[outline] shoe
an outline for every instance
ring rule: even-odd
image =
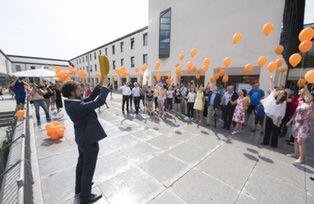
[[[265,133],[262,131],[259,133],[262,135]]]
[[[80,204],[84,204],[93,203],[100,199],[101,197],[102,199],[102,195],[100,194],[101,195],[91,194],[90,195],[87,200],[82,200],[81,199]]]
[[[293,162],[295,164],[303,164],[304,162],[304,160],[298,159]]]
[[[238,133],[238,131],[233,131],[231,134],[233,135]]]
[[[293,153],[294,154],[286,154],[287,157],[298,158],[298,156],[297,155]]]

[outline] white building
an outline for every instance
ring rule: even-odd
[[[230,82],[236,81],[241,82],[247,79],[253,79],[257,77],[261,83],[261,88],[266,89],[269,85],[269,72],[264,68],[257,67],[257,60],[259,56],[266,55],[271,62],[279,57],[275,55],[274,48],[279,44],[284,7],[285,0],[273,0],[257,1],[245,0],[240,2],[224,0],[217,1],[199,0],[195,1],[185,0],[149,0],[149,20],[148,31],[149,41],[148,45],[149,49],[149,59],[148,64],[152,64],[159,59],[161,63],[161,67],[160,72],[165,75],[170,71],[175,77],[175,66],[178,62],[185,71],[186,67],[186,61],[190,59],[197,68],[202,68],[203,58],[208,57],[211,61],[210,70],[204,76],[205,85],[214,73],[214,68],[219,66],[223,67],[223,59],[228,56],[232,58],[232,65],[224,70],[228,73]],[[270,22],[275,26],[273,31],[267,38],[262,34],[262,27],[266,22]],[[243,38],[236,46],[232,42],[232,35],[237,32],[243,33]],[[253,71],[246,76],[243,73],[243,68],[248,62],[255,66]],[[197,56],[193,59],[189,56],[189,52],[192,48],[196,48],[198,52]],[[178,59],[178,53],[182,53],[186,56],[183,62]],[[183,78],[190,75],[185,72],[183,72]]]
[[[0,49],[0,86],[6,86],[9,80],[8,75],[11,71],[11,62],[7,55]]]
[[[129,80],[134,81],[139,79],[135,74],[135,68],[136,66],[140,68],[142,65],[148,62],[148,46],[147,26],[136,31],[117,39],[96,48],[78,56],[70,60],[70,63],[75,67],[81,70],[85,70],[88,72],[87,83],[94,85],[100,81],[95,74],[100,72],[99,68],[98,55],[105,55],[109,57],[110,63],[110,71],[109,76],[113,82],[114,72],[115,69],[122,66],[126,66],[130,74],[129,79],[123,79],[119,78],[117,82],[115,82],[115,87],[120,86],[123,81],[127,81]]]
[[[38,69],[44,67],[45,69],[54,70],[55,70],[55,66],[59,66],[63,68],[65,68],[70,65],[69,64],[68,60],[54,59],[49,58],[33,57],[27,56],[11,55],[7,55],[10,60],[11,60],[12,64],[11,69],[11,73],[21,71],[33,69]]]

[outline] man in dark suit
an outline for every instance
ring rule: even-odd
[[[65,101],[65,110],[74,124],[75,136],[75,140],[78,146],[79,157],[76,169],[76,179],[75,194],[80,196],[80,203],[83,204],[97,201],[102,195],[91,194],[92,180],[94,174],[99,148],[98,141],[99,141],[107,136],[98,120],[95,110],[106,102],[106,98],[109,92],[108,86],[109,82],[108,79],[104,79],[101,87],[100,85],[96,86],[90,96],[86,99],[82,99],[82,95],[84,91],[80,84],[78,82],[72,81],[66,82],[61,89],[63,96],[67,98]]]
[[[234,90],[234,86],[231,85],[227,87],[227,90],[222,97],[222,101],[221,101],[224,124],[223,128],[229,130],[232,122],[232,119],[234,111],[236,104],[233,105],[231,102],[235,102],[237,100],[238,96],[238,95]]]
[[[210,121],[214,121],[214,118],[215,110],[217,111],[220,106],[221,100],[221,96],[218,92],[218,89],[215,85],[209,93],[208,96],[208,110],[207,125],[210,125]]]

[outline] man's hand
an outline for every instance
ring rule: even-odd
[[[108,78],[104,78],[103,80],[102,78],[102,86],[108,88],[110,81],[109,82]]]

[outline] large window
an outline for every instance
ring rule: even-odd
[[[96,61],[96,52],[94,52],[94,58]]]
[[[32,66],[29,68],[34,70],[35,68],[35,66]]]
[[[170,8],[166,10],[161,12],[160,15],[159,35],[159,57],[162,58],[166,58],[170,56],[170,42],[171,24],[171,10]]]
[[[115,45],[112,45],[112,53],[114,56],[115,52]]]
[[[115,61],[114,59],[112,62],[113,69],[115,69],[116,68]]]
[[[131,38],[130,41],[131,47],[130,45],[131,49],[135,49],[134,48],[135,41],[134,38]]]
[[[147,60],[148,60],[147,57],[148,59],[148,55],[146,54],[144,54],[143,57],[143,64],[147,64]]]
[[[99,55],[103,54],[102,53],[100,49],[99,51]]]
[[[124,44],[124,42],[120,42],[120,52],[123,52]]]
[[[95,72],[97,72],[97,64],[95,64]]]
[[[105,48],[105,53],[106,57],[108,54],[107,55],[108,50],[109,49]]]
[[[122,57],[121,62],[121,66],[125,65],[124,64],[124,59]]]
[[[133,55],[131,58],[131,67],[134,67],[135,65],[135,57]]]
[[[21,65],[15,65],[15,70],[17,71],[21,71]]]
[[[148,35],[149,34],[145,33],[143,35],[143,46],[147,46],[148,44]]]

